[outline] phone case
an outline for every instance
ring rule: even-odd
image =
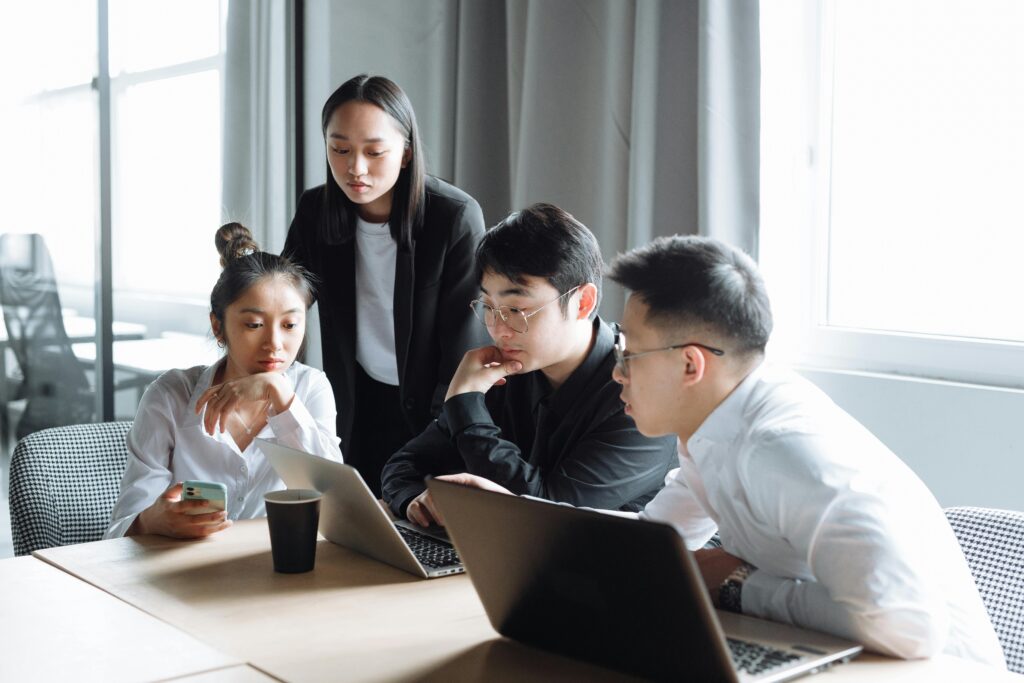
[[[207,501],[207,505],[188,510],[186,514],[194,515],[225,510],[226,503],[226,487],[223,483],[199,481],[184,481],[182,500],[202,500]]]

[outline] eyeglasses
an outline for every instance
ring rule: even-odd
[[[615,330],[614,352],[616,364],[616,368],[622,377],[629,378],[628,361],[634,360],[643,356],[659,352],[684,348],[688,346],[695,346],[703,349],[717,356],[726,355],[723,350],[715,348],[696,342],[683,343],[637,353],[626,355],[626,337],[616,323]]]
[[[527,333],[529,328],[528,319],[539,312],[544,308],[575,292],[580,286],[576,286],[562,294],[557,298],[545,303],[528,314],[521,309],[507,306],[492,307],[483,301],[478,299],[471,302],[470,306],[478,319],[488,328],[496,326],[499,318],[515,332],[523,334]]]

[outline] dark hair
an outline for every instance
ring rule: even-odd
[[[401,171],[395,185],[389,224],[392,236],[401,249],[411,249],[413,235],[422,225],[425,197],[425,164],[414,111],[408,98],[399,86],[386,77],[361,74],[345,82],[330,95],[322,109],[322,133],[326,139],[328,126],[336,109],[351,101],[367,102],[380,108],[394,120],[404,135],[410,155],[409,161]],[[323,240],[332,245],[349,239],[355,232],[356,205],[346,196],[334,179],[328,161],[324,197]]]
[[[476,251],[476,264],[478,281],[488,271],[504,276],[515,282],[522,283],[525,276],[544,277],[561,295],[574,287],[594,283],[598,289],[597,303],[600,303],[603,262],[598,242],[589,229],[567,212],[551,204],[539,203],[513,213],[486,232]],[[569,296],[559,302],[564,316],[567,312]],[[589,317],[596,315],[597,304]]]
[[[215,236],[215,244],[221,256],[220,261],[223,270],[211,293],[210,305],[212,314],[223,326],[226,309],[252,286],[267,277],[280,277],[291,283],[305,301],[307,309],[313,304],[315,292],[312,274],[285,257],[261,251],[247,228],[233,221],[220,227]]]
[[[676,236],[658,238],[649,244],[618,256],[610,266],[609,277],[640,297],[648,307],[648,319],[651,323],[686,326],[704,324],[736,343],[735,351],[741,354],[756,352],[763,353],[773,326],[770,304],[763,280],[754,261],[742,251],[712,237]]]

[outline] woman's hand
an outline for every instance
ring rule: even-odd
[[[204,430],[212,436],[219,422],[221,433],[226,430],[228,418],[241,405],[247,403],[267,403],[277,413],[286,411],[290,406],[295,394],[290,381],[284,374],[272,372],[261,372],[211,386],[198,399],[195,410],[197,414],[201,413],[205,405]]]
[[[148,508],[140,513],[125,535],[154,534],[185,539],[202,538],[226,529],[232,525],[225,511],[190,515],[188,511],[206,506],[208,501],[198,500],[181,500],[183,484],[179,482],[169,488]]]

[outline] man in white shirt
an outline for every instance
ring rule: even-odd
[[[734,248],[710,238],[674,236],[617,257],[609,276],[630,291],[616,345],[617,363],[613,377],[622,385],[622,399],[643,435],[677,434],[680,469],[639,516],[675,525],[695,552],[713,601],[722,608],[845,636],[881,653],[906,658],[924,657],[943,652],[1005,667],[1002,652],[957,541],[931,492],[897,456],[814,386],[791,372],[770,369],[762,364],[773,321],[764,284],[752,259]],[[717,528],[723,547],[701,549]]]
[[[764,352],[773,322],[762,278],[750,257],[718,240],[675,235],[620,256],[612,263],[610,277],[631,292],[616,341],[614,379],[622,385],[621,397],[642,435],[678,435],[679,468],[639,516],[675,526],[695,555],[714,604],[721,608],[847,637],[875,651],[903,658],[927,657],[942,652],[1005,668],[1003,653],[957,541],[936,500],[915,474],[890,450],[813,385],[793,373],[764,366]],[[466,473],[445,478],[495,491],[503,488]],[[703,548],[717,529],[722,547]]]

